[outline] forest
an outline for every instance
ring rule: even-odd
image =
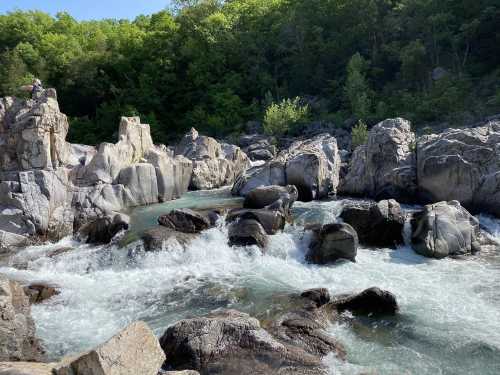
[[[70,117],[70,141],[91,144],[114,140],[119,117],[123,115],[140,115],[151,127],[155,141],[168,143],[193,126],[205,134],[222,137],[240,134],[248,121],[263,121],[265,117],[280,116],[280,111],[299,108],[299,116],[293,120],[301,127],[313,122],[331,123],[339,127],[350,128],[360,120],[370,126],[385,118],[397,116],[408,118],[416,128],[431,127],[442,123],[469,124],[500,112],[500,1],[494,0],[182,0],[158,13],[129,20],[76,21],[70,14],[60,13],[55,16],[36,11],[16,11],[0,16],[0,96],[22,95],[18,88],[38,76],[46,87],[57,88],[61,110]],[[272,127],[268,131],[284,132]]]

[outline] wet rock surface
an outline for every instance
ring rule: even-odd
[[[355,261],[357,250],[359,243],[358,236],[355,230],[348,224],[340,223],[325,225],[313,231],[314,235],[310,245],[309,251],[305,257],[309,262],[317,264],[330,264],[335,262],[340,259],[346,259],[351,261]]]
[[[480,228],[478,220],[474,217],[456,201],[442,202],[425,206],[423,211],[414,214],[411,224],[412,226],[412,234],[411,243],[414,250],[421,255],[440,259],[449,256],[472,254],[481,251],[481,237]]]
[[[161,216],[158,219],[159,224],[170,229],[185,233],[198,233],[209,228],[212,225],[208,214],[204,215],[193,210],[187,209],[175,209],[169,213]]]
[[[398,202],[394,200],[384,200],[377,203],[371,202],[357,202],[349,203],[343,207],[340,217],[344,222],[352,226],[358,234],[360,244],[375,247],[395,247],[403,243],[403,230],[405,221],[405,217]]]

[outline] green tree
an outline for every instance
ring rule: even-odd
[[[351,58],[347,66],[347,76],[344,91],[352,112],[358,119],[366,118],[370,115],[371,109],[371,92],[366,77],[367,62],[359,53],[355,53]]]
[[[282,135],[287,133],[293,127],[308,120],[309,113],[309,109],[308,105],[301,105],[299,96],[293,99],[285,99],[279,103],[272,103],[267,109],[264,118],[264,129],[267,134],[276,135]]]

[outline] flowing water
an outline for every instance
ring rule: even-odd
[[[429,374],[500,374],[500,254],[496,251],[464,259],[431,260],[417,255],[406,245],[396,249],[359,249],[356,263],[345,262],[330,266],[308,265],[303,259],[310,239],[301,227],[306,223],[335,221],[342,206],[342,201],[297,203],[294,208],[296,226],[288,226],[283,233],[271,237],[268,252],[263,256],[257,248],[230,248],[227,244],[227,231],[222,225],[204,232],[185,249],[174,244],[166,252],[144,253],[138,241],[121,248],[117,245],[96,247],[65,240],[55,244],[24,249],[9,265],[0,268],[0,272],[24,281],[53,283],[61,287],[61,294],[42,304],[33,306],[33,314],[39,334],[53,358],[84,350],[99,344],[131,322],[139,319],[147,321],[159,336],[167,326],[183,318],[197,316],[218,308],[235,308],[262,318],[282,302],[281,296],[314,287],[327,287],[332,294],[358,291],[373,286],[389,290],[397,296],[401,311],[396,317],[382,320],[366,318],[332,326],[331,331],[346,347],[348,354],[347,362],[343,362],[332,356],[325,359],[334,374]],[[156,224],[157,215],[175,207],[207,207],[239,204],[225,189],[212,192],[189,193],[177,201],[139,209],[132,212],[132,231],[137,233]],[[500,222],[489,217],[481,217],[482,224],[500,240]]]

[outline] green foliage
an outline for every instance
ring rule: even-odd
[[[366,118],[370,115],[371,105],[371,91],[368,85],[365,72],[367,68],[367,63],[359,53],[352,56],[347,66],[347,76],[345,88],[345,94],[353,114],[358,118]]]
[[[285,99],[278,103],[271,104],[266,110],[263,123],[265,132],[270,135],[282,135],[287,133],[295,126],[306,121],[309,115],[309,109],[308,105],[302,105],[299,97],[292,99]]]
[[[41,12],[14,12],[0,15],[0,97],[19,93],[17,88],[35,76],[57,89],[61,108],[71,119],[70,137],[73,142],[96,143],[113,140],[120,116],[132,112],[147,118],[152,125],[155,142],[167,141],[193,126],[205,133],[218,136],[237,133],[245,122],[263,117],[275,99],[279,104],[283,98],[303,97],[312,103],[322,103],[319,109],[311,104],[310,115],[318,119],[332,118],[336,124],[354,116],[371,124],[386,117],[405,116],[417,124],[473,118],[500,112],[498,86],[500,59],[500,5],[498,0],[457,1],[452,0],[176,0],[171,8],[149,16],[139,16],[134,21],[120,20],[78,21],[65,12],[54,17]],[[437,66],[447,71],[447,77],[435,81],[430,77]],[[288,123],[277,110],[273,123]],[[287,125],[277,126],[277,132],[285,132]]]
[[[359,120],[357,124],[352,128],[352,132],[351,136],[352,136],[351,146],[352,150],[356,149],[357,147],[366,143],[368,139],[368,129],[366,124],[361,120]]]

